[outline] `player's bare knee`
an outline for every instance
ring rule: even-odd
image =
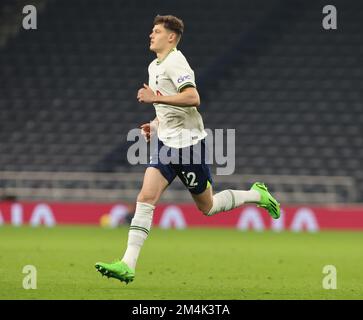
[[[137,202],[147,203],[152,205],[156,205],[157,202],[159,197],[158,196],[158,195],[154,193],[150,193],[141,191],[138,196],[137,198]]]

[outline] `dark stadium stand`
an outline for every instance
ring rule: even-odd
[[[137,89],[147,80],[147,66],[154,57],[148,50],[148,38],[154,15],[171,13],[182,17],[186,25],[184,38],[179,46],[195,71],[202,99],[200,110],[207,128],[236,128],[236,173],[245,174],[348,176],[356,179],[360,192],[357,201],[363,201],[363,66],[362,17],[363,3],[338,0],[333,3],[339,8],[338,30],[326,31],[321,27],[323,1],[315,1],[313,7],[305,1],[215,1],[201,2],[186,0],[179,3],[158,0],[145,2],[143,6],[132,0],[121,1],[79,0],[74,1],[48,0],[39,18],[38,30],[29,31],[21,30],[0,49],[0,171],[61,171],[140,172],[144,167],[129,165],[126,158],[127,145],[126,132],[155,117],[153,106],[139,105],[136,100]],[[11,5],[11,1],[1,1],[0,8]]]

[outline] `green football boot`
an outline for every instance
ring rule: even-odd
[[[260,201],[257,205],[259,207],[265,208],[272,217],[272,218],[277,219],[280,217],[280,205],[276,200],[269,192],[265,184],[260,182],[257,182],[252,185],[251,190],[255,190],[259,192],[261,196],[261,200]]]
[[[133,281],[135,277],[135,271],[129,267],[124,262],[120,261],[117,261],[110,264],[99,262],[95,264],[95,268],[104,276],[115,278],[128,284],[128,283]]]

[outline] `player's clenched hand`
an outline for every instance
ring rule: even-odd
[[[154,122],[156,121],[153,121],[149,123],[146,123],[140,126],[141,130],[141,132],[147,142],[149,142],[152,135],[154,135],[157,130],[157,124]]]
[[[151,128],[150,123],[145,123],[147,124],[144,124],[140,126],[141,130],[141,132],[147,142],[151,141],[150,140],[151,134]]]
[[[144,84],[144,88],[139,89],[138,91],[137,98],[140,103],[154,103],[155,100],[154,100],[156,96],[152,90],[148,85]]]

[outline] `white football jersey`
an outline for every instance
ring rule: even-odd
[[[159,121],[158,133],[158,137],[165,145],[175,148],[183,148],[195,144],[208,134],[205,132],[202,118],[196,107],[181,107],[156,103],[154,105],[157,117]],[[161,61],[155,60],[151,62],[148,69],[149,77],[149,87],[153,90],[155,94],[166,96],[175,95],[188,86],[196,87],[194,73],[183,54],[175,48]]]

